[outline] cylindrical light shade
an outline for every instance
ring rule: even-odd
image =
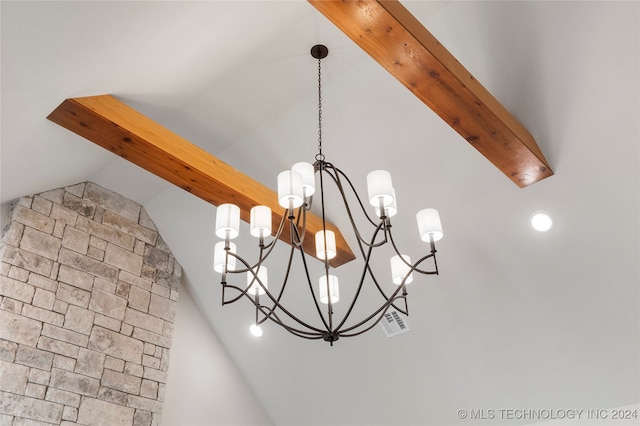
[[[334,304],[339,301],[339,291],[338,278],[333,275],[328,275],[329,281],[329,286],[327,286],[327,275],[322,275],[319,280],[319,287],[320,301],[324,304],[328,304],[329,300],[327,289],[331,298],[331,303]]]
[[[333,231],[328,230],[326,233],[326,240],[327,246],[325,249],[325,233],[322,231],[320,231],[315,234],[316,252],[318,258],[322,260],[335,258],[336,254],[336,244],[335,235]]]
[[[392,187],[392,194],[394,199],[392,203],[388,206],[383,209],[386,211],[386,215],[388,218],[392,217],[396,215],[398,210],[397,207],[397,203],[396,198],[395,191]],[[382,215],[381,210],[378,203],[378,205],[375,209],[377,217],[381,217]]]
[[[302,183],[304,191],[304,196],[309,197],[315,193],[315,176],[314,167],[312,164],[305,162],[300,162],[292,165],[292,171],[295,171],[301,174],[302,179]]]
[[[233,204],[223,204],[218,206],[216,213],[216,222],[215,233],[220,238],[226,238],[227,230],[230,239],[236,238],[239,234],[240,212],[239,207]]]
[[[443,238],[443,232],[438,211],[434,209],[429,208],[419,211],[416,215],[420,236],[423,241],[428,242],[430,241],[430,235],[432,235],[435,242]]]
[[[257,275],[259,279],[263,286],[256,280],[254,274],[250,271],[247,272],[247,286],[251,288],[248,291],[249,294],[254,295],[258,294],[262,295],[266,293],[265,288],[269,287],[268,286],[268,272],[266,267],[261,265],[258,270]]]
[[[395,255],[390,259],[391,265],[391,269],[392,277],[394,284],[400,285],[409,272],[410,268],[399,256]],[[413,273],[411,273],[406,280],[405,284],[411,283],[413,280]],[[402,257],[407,263],[411,264],[411,258],[407,255],[402,255]]]
[[[267,236],[271,234],[272,226],[272,212],[270,208],[265,206],[256,206],[251,209],[250,214],[250,232],[252,236],[257,237],[263,237]]]
[[[388,171],[382,170],[377,170],[370,172],[367,176],[367,183],[369,200],[371,205],[375,207],[380,207],[380,199],[382,199],[382,203],[384,207],[390,206],[394,199],[391,175]]]
[[[220,242],[216,243],[214,251],[214,271],[221,273],[225,272],[225,267],[226,265],[226,271],[234,270],[236,265],[236,257],[229,255],[227,258],[225,248],[225,241]],[[236,252],[236,245],[233,243],[229,243],[230,250],[231,254]],[[228,264],[225,263],[228,258]]]
[[[289,208],[290,206],[289,202],[292,201],[292,208],[299,208],[303,203],[303,195],[302,178],[299,172],[297,172],[290,170],[281,172],[278,176],[278,196],[280,207]]]

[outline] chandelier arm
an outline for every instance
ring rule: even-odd
[[[353,333],[341,333],[342,338],[343,337],[354,337],[363,334],[371,329],[380,323],[380,322],[385,315],[389,307],[390,306],[394,306],[395,305],[391,304],[387,308],[377,319],[375,322],[374,322],[369,326],[364,329],[361,330]]]
[[[409,276],[414,271],[427,275],[438,275],[437,264],[435,271],[426,271],[416,268],[419,264],[432,257],[434,258],[434,264],[435,262],[435,254],[433,253],[427,255],[421,258],[412,265],[405,261],[395,246],[393,246],[401,260],[410,268],[399,286],[404,289],[403,296],[407,295],[405,282]],[[370,265],[367,265],[368,269],[373,281],[381,294],[386,300],[391,300],[385,293],[379,284],[372,270],[370,269]],[[408,316],[408,307],[406,298],[403,298],[405,303],[405,308],[404,310],[393,303],[391,304],[395,309]],[[394,295],[397,294],[398,290],[396,290],[391,297],[395,300]]]
[[[438,269],[436,253],[437,251],[435,247],[435,243],[433,235],[430,235],[430,240],[431,254],[433,255],[435,271],[435,274],[438,275]]]
[[[245,269],[226,271],[227,274],[252,273],[254,277],[252,283],[256,280],[269,296],[273,299],[266,286],[263,285],[256,272],[268,255],[263,258],[261,256],[255,265],[252,265],[242,257],[235,253],[228,251],[227,254],[232,256],[241,262],[245,267]],[[237,286],[228,284],[224,280],[220,283],[226,287],[234,288],[241,292],[240,295],[229,301],[223,301],[223,305],[233,303],[238,300],[243,296],[246,295],[250,288],[250,285],[243,289]],[[260,248],[260,257],[263,251],[263,247]],[[269,251],[270,254],[272,248]],[[291,257],[290,262],[291,264]]]
[[[280,304],[280,301],[284,293],[289,277],[294,253],[296,248],[292,246],[290,252],[288,264],[283,283],[277,298],[274,298],[270,291],[265,287],[263,286],[266,294],[273,303],[273,307],[269,308],[263,305],[259,306],[268,309],[269,314],[265,314],[270,319],[271,315],[276,315],[275,312],[278,307],[281,310],[289,317],[303,326],[311,330],[314,330],[320,333],[324,333],[324,331],[308,324],[297,317]],[[311,289],[312,289],[311,280],[308,274],[308,269],[306,263],[306,258],[301,247],[298,249],[302,255],[308,282]],[[234,286],[237,290],[242,292],[242,294],[234,299],[235,301],[246,295],[255,305],[255,301],[247,293],[249,287],[244,290],[236,286]],[[311,291],[318,311],[321,312],[319,308],[313,290]],[[324,317],[320,314],[320,315],[326,328],[327,326]],[[277,323],[283,326],[290,327],[278,320]],[[243,259],[239,259],[246,264],[246,263]]]
[[[246,267],[245,269],[236,270],[232,271],[226,271],[226,273],[230,273],[234,274],[248,272],[252,269],[260,265],[269,257],[275,246],[283,229],[285,220],[284,216],[280,223],[278,230],[274,239],[269,244],[260,246],[259,255],[259,260],[255,265],[251,266],[250,264],[237,254],[227,250],[227,256],[232,256],[237,259],[241,261]],[[266,251],[266,255],[263,255],[265,249],[269,249]]]
[[[265,260],[270,254],[276,244],[280,239],[280,235],[281,235],[284,229],[284,224],[287,219],[286,215],[283,214],[281,219],[277,230],[272,241],[264,247],[269,249],[267,253],[262,260]]]
[[[322,338],[325,332],[324,330],[315,327],[301,320],[289,312],[284,308],[278,302],[274,302],[273,309],[259,303],[256,299],[252,298],[248,293],[248,288],[244,289],[232,284],[224,284],[223,289],[230,288],[241,293],[231,301],[223,301],[223,305],[232,303],[238,300],[244,296],[248,298],[254,305],[264,316],[262,319],[259,319],[256,312],[256,324],[263,324],[266,320],[270,320],[288,331],[301,337],[304,337],[316,339]],[[276,313],[276,308],[280,308],[286,315],[311,331],[304,330],[293,327],[283,322]],[[316,336],[314,337],[303,336],[303,335]]]
[[[283,325],[281,325],[285,330],[298,337],[299,337],[312,340],[318,340],[323,338],[322,334],[315,335],[317,334],[310,335],[306,335],[301,333],[297,330],[288,328],[287,326]]]
[[[366,266],[369,273],[373,282],[378,290],[382,296],[386,301],[390,300],[390,297],[388,297],[378,282],[377,278],[376,277],[371,268],[369,262]],[[400,308],[393,304],[392,305],[393,307],[406,315],[406,312]],[[404,279],[401,285],[403,288],[404,286]],[[405,303],[406,305],[406,301],[405,299]]]
[[[290,235],[291,245],[297,248],[302,248],[302,247],[306,233],[306,210],[304,205],[298,208],[298,214],[295,221],[293,216],[288,217],[290,224]],[[302,217],[302,233],[299,232],[300,226],[300,220]],[[289,211],[287,208],[287,212]]]
[[[248,297],[254,304],[255,306],[255,303],[251,297],[248,293],[248,289],[246,288],[242,288],[238,286],[233,284],[226,283],[222,285],[226,288],[237,290],[240,294],[231,300],[227,301],[223,301],[223,305],[234,303],[239,300],[244,296]]]
[[[385,300],[385,303],[376,311],[367,318],[357,324],[346,329],[345,332],[356,328],[366,323],[384,308],[386,313],[386,309],[393,304],[393,301],[397,299],[397,295],[399,291],[405,288],[405,286],[401,285],[392,293],[390,297],[386,296],[386,295],[379,284],[370,266],[370,258],[373,247],[370,246],[365,260],[365,264],[358,288],[350,307],[339,326],[336,329],[338,332],[347,320],[353,308],[361,290],[364,281],[368,272],[379,291]],[[372,236],[372,241],[374,241],[384,222],[381,222]],[[400,298],[405,298],[405,294]]]
[[[367,218],[370,223],[374,226],[376,226],[376,223],[370,217],[363,203],[349,177],[341,170],[332,165],[332,168],[341,176],[346,180],[350,187],[359,204],[361,209]],[[342,185],[339,186],[342,187]]]
[[[271,321],[280,326],[288,331],[301,337],[311,338],[315,339],[320,338],[324,335],[324,331],[320,329],[314,327],[304,322],[300,321],[300,324],[307,328],[308,330],[299,329],[291,326],[282,321],[278,315],[267,307],[263,305],[256,307],[265,315],[263,319],[259,321],[259,325],[260,324],[264,323],[267,319]],[[308,337],[310,336],[318,336],[316,337]]]
[[[276,315],[268,317],[269,319],[290,333],[299,337],[312,340],[317,340],[323,338],[323,331],[313,332],[299,329],[289,326],[280,320]]]
[[[235,302],[244,296],[248,298],[254,306],[260,310],[265,315],[262,319],[258,321],[258,325],[264,322],[268,319],[283,327],[290,331],[294,330],[299,333],[304,333],[313,334],[312,332],[298,329],[290,326],[286,324],[275,314],[276,308],[280,308],[286,315],[304,327],[317,333],[321,336],[323,335],[325,331],[315,327],[301,320],[291,313],[278,302],[274,300],[274,306],[270,308],[264,305],[257,303],[255,299],[248,294],[248,288],[244,289],[236,285],[230,284],[224,284],[224,287],[233,289],[242,293],[231,301],[223,302],[223,304],[227,304]],[[266,294],[273,299],[273,297],[267,290]]]
[[[289,223],[290,229],[291,243],[292,247],[296,248],[300,248],[302,246],[300,241],[294,239],[294,235],[299,235],[298,231],[295,224],[293,220],[290,220]]]
[[[261,257],[265,247],[260,247],[259,255],[259,259],[256,264],[252,265],[236,253],[234,253],[229,250],[227,251],[227,255],[233,257],[241,262],[246,267],[243,269],[227,270],[226,273],[235,274],[243,273],[248,272],[252,272],[253,269],[259,267],[267,258],[273,249],[273,245],[264,257]]]
[[[367,271],[373,276],[369,267],[370,258],[373,250],[373,246],[369,246],[368,251],[365,257],[365,266],[362,273],[358,286],[350,305],[340,324],[336,327],[335,331],[338,332],[345,323],[350,315],[353,309],[361,291],[366,277]],[[372,241],[375,240],[377,234],[380,230],[381,226],[378,226],[372,236]],[[364,257],[364,252],[361,247],[362,252]]]
[[[399,312],[403,314],[408,316],[409,315],[408,308],[407,296],[406,291],[404,294],[403,292],[403,297],[401,298],[404,303],[404,309],[401,308],[395,304],[395,298],[393,302],[392,302],[390,306],[391,306]]]
[[[390,299],[382,288],[376,277],[376,276],[371,268],[370,262],[368,260],[365,265],[366,268],[370,275],[373,282],[385,301],[387,301]],[[405,313],[403,310],[394,305],[393,305],[396,309],[404,313]],[[388,227],[384,227],[385,235]],[[383,222],[378,226],[383,226],[385,222]]]
[[[306,260],[306,256],[301,247],[300,252],[304,268],[305,274],[311,295],[312,295],[313,301],[319,316],[328,332],[331,328],[332,322],[332,315],[330,311],[328,316],[329,318],[329,322],[328,324],[323,314],[319,304],[317,300],[309,274],[308,266]],[[325,274],[328,275],[328,262],[325,258]],[[326,242],[325,245],[326,248]]]
[[[328,257],[325,251],[324,262],[324,266],[326,283],[327,301],[327,309],[328,325],[325,320],[313,291],[313,287],[308,276],[308,270],[303,253],[303,261],[308,279],[313,299],[319,314],[328,332],[331,332],[333,328],[333,308],[330,294],[329,283],[329,268]],[[325,207],[324,186],[323,171],[331,176],[322,165],[326,165],[326,163],[322,160],[319,175],[322,227],[323,236],[324,240],[323,244],[326,250],[327,246],[326,224]],[[321,132],[320,134],[319,154],[321,157]],[[320,89],[319,91],[319,99],[321,102]],[[321,130],[321,125],[319,129]]]
[[[398,256],[401,261],[411,269],[407,275],[411,272],[415,271],[422,274],[429,275],[438,275],[438,271],[436,259],[436,251],[434,243],[432,241],[431,248],[431,252],[423,257],[413,264],[411,264],[404,259],[397,247],[393,238],[392,232],[389,229],[388,236],[389,234],[389,239],[394,250]],[[417,268],[418,265],[424,261],[433,257],[435,270],[433,271],[427,271]]]
[[[280,308],[284,312],[291,317],[296,318],[286,310],[280,303],[280,301],[283,295],[290,276],[292,262],[294,253],[296,248],[292,246],[290,251],[288,263],[283,282],[281,287],[277,298],[274,298],[272,294],[265,287],[265,292],[274,304],[270,311],[270,312],[274,314],[276,308]],[[308,327],[307,323],[303,325]]]
[[[229,255],[234,257],[247,267],[240,270],[227,271],[227,273],[235,274],[244,273],[252,273],[254,276],[254,281],[257,280],[261,287],[266,290],[266,289],[257,275],[254,270],[255,269],[257,270],[262,263],[262,261],[258,261],[258,263],[252,267],[248,262],[238,255],[229,251]],[[223,299],[222,304],[224,305],[233,303],[245,296],[249,297],[247,294],[251,286],[249,285],[244,289],[239,287],[235,285],[229,284],[224,279],[221,283],[224,288],[232,288],[237,290],[241,293],[230,300],[225,300]]]
[[[382,318],[391,305],[393,305],[395,300],[400,299],[406,299],[405,295],[397,296],[397,294],[402,288],[402,286],[398,286],[398,287],[394,292],[391,299],[389,299],[370,315],[358,323],[343,330],[340,334],[346,337],[356,336],[365,332],[369,330],[375,326]],[[360,327],[367,323],[378,314],[380,315],[376,321],[369,327],[364,330],[351,334],[344,334],[350,331],[355,330]]]
[[[367,260],[365,267],[371,277],[372,280],[378,290],[384,299],[388,301],[389,298],[384,291],[377,280],[376,276],[371,268],[370,262]],[[385,234],[385,243],[388,229],[390,227],[384,219],[378,226],[377,232],[383,227]],[[364,258],[365,256],[361,246],[360,248]],[[399,308],[394,305],[395,308],[401,311],[403,311]],[[373,238],[375,240],[375,234]],[[389,234],[390,236],[390,231]]]
[[[307,210],[304,203],[299,207],[298,211],[298,215],[296,219],[296,233],[298,238],[299,246],[301,248],[305,238],[306,232],[306,214]],[[298,230],[300,229],[300,220],[302,217],[302,233],[300,234]]]
[[[406,288],[404,280],[393,293],[389,296],[384,292],[371,268],[369,258],[367,258],[361,284],[365,280],[367,270],[372,280],[385,301],[385,303],[376,311],[366,319],[346,329],[345,332],[356,328],[366,323],[378,313],[381,309],[387,310],[389,306],[393,306],[396,310],[408,316],[408,306],[406,298]],[[337,330],[339,330],[346,321],[351,309],[357,298],[360,288],[359,289],[354,298],[352,306]],[[403,309],[398,306],[393,302],[399,299],[404,300],[405,308]],[[404,290],[402,296],[396,296],[400,290]],[[374,325],[377,324],[378,320]],[[422,258],[419,262],[423,260]]]
[[[384,239],[376,244],[373,239],[370,244],[362,236],[356,224],[343,187],[339,176],[341,175],[347,179],[356,198],[368,221],[375,227],[379,227],[384,223],[384,219],[381,224],[377,224],[370,219],[358,195],[350,181],[346,175],[329,163],[328,163],[332,169],[336,172],[336,176],[327,171],[327,173],[334,181],[341,195],[349,220],[358,240],[363,244],[370,247],[380,247],[386,243],[386,234]],[[362,255],[364,256],[364,253],[361,248]]]
[[[430,254],[426,255],[418,260],[414,265],[410,265],[411,267],[409,273],[415,271],[422,274],[429,275],[439,275],[435,254],[431,253],[433,254]],[[433,258],[434,264],[436,269],[432,271],[428,271],[420,269],[417,266],[421,263],[431,258]]]
[[[226,255],[234,258],[238,260],[246,266],[246,269],[227,270],[226,273],[231,274],[236,274],[248,272],[251,268],[251,265],[240,256],[239,255],[228,250]],[[228,265],[228,261],[227,259],[227,263]]]

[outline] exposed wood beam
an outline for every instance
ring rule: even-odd
[[[524,127],[467,71],[409,11],[396,0],[327,1],[323,0],[307,0],[420,99],[517,185],[524,187],[552,175],[552,170],[534,139]]]
[[[277,203],[277,194],[269,188],[237,170],[109,95],[66,99],[47,118],[52,121],[214,205],[232,202],[240,207],[242,220],[250,222],[250,209],[258,204],[272,208],[274,229],[278,226],[285,210]],[[328,224],[328,228],[336,233],[337,255],[331,262],[331,266],[336,267],[355,258],[341,233],[335,226]],[[307,230],[311,236],[322,229],[322,219],[316,215],[307,214]],[[305,238],[304,251],[315,257],[315,238]],[[284,242],[290,242],[289,226],[285,226],[281,238]]]

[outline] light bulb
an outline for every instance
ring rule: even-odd
[[[540,232],[546,232],[552,227],[553,223],[551,217],[546,213],[542,212],[538,212],[533,215],[530,220],[532,227],[536,230]]]
[[[263,336],[263,332],[262,328],[258,325],[256,324],[252,324],[250,327],[250,331],[253,336],[257,337],[261,337]]]
[[[396,215],[398,210],[397,207],[397,201],[395,193],[395,189],[394,191],[392,187],[392,194],[394,198],[393,202],[388,206],[381,210],[379,206],[376,206],[375,210],[378,217],[381,217],[384,212],[388,218],[390,218]]]

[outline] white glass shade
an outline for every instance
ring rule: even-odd
[[[410,268],[399,256],[395,255],[390,259],[391,265],[391,270],[393,282],[395,284],[400,285],[409,272]],[[413,273],[410,273],[404,284],[410,284],[413,280]],[[411,264],[411,258],[407,255],[402,255],[402,257],[407,263]]]
[[[367,176],[367,185],[370,204],[375,207],[380,207],[380,199],[382,199],[382,203],[384,207],[390,206],[394,199],[391,175],[388,171],[382,170],[377,170],[370,172]]]
[[[250,327],[250,331],[253,336],[257,337],[261,337],[263,336],[263,332],[262,328],[258,325],[256,324],[252,324]]]
[[[392,203],[388,206],[383,209],[386,211],[386,215],[388,218],[392,217],[396,215],[398,210],[397,207],[397,203],[396,198],[395,191],[392,187],[392,194],[394,199]],[[383,216],[382,215],[381,210],[379,206],[379,205],[375,207],[376,215],[379,217]]]
[[[225,248],[225,241],[220,242],[216,243],[214,251],[214,271],[221,273],[225,272],[225,265],[227,270],[235,270],[236,261],[236,257],[229,255],[227,258]],[[236,245],[233,243],[229,243],[230,250],[231,254],[236,252]],[[228,258],[228,265],[225,263]]]
[[[300,162],[292,165],[292,171],[299,172],[302,178],[302,183],[305,197],[309,197],[315,193],[315,176],[314,167],[312,164],[305,162]]]
[[[316,252],[317,257],[322,260],[335,258],[336,254],[336,244],[335,235],[333,231],[328,230],[326,233],[326,243],[327,247],[325,249],[325,233],[322,231],[320,231],[315,234]]]
[[[250,232],[252,236],[257,237],[263,237],[271,235],[272,227],[272,212],[270,208],[265,206],[256,206],[251,209],[250,214]]]
[[[299,172],[289,170],[281,172],[278,176],[278,197],[280,206],[284,208],[290,208],[290,200],[292,203],[292,208],[299,208],[303,203],[303,195],[302,178]]]
[[[264,287],[261,286],[259,282],[255,279],[255,275],[250,271],[247,272],[247,286],[251,288],[248,291],[249,294],[254,295],[258,294],[262,295],[266,293],[265,288],[268,288],[268,272],[266,267],[261,265],[258,270],[257,274],[258,278]]]
[[[240,215],[240,211],[239,207],[233,204],[222,204],[217,207],[216,216],[216,222],[215,233],[220,238],[226,238],[227,234],[230,239],[236,238],[239,233]]]
[[[430,241],[430,235],[433,236],[433,241],[437,241],[443,238],[443,232],[438,211],[434,209],[429,208],[419,211],[416,215],[420,236],[423,241],[428,242]]]
[[[328,289],[331,297],[331,303],[334,304],[339,301],[339,289],[338,278],[333,275],[328,275],[329,281],[329,288],[327,288],[327,275],[322,275],[319,280],[319,287],[320,301],[324,304],[328,304],[329,300],[327,292]]]

